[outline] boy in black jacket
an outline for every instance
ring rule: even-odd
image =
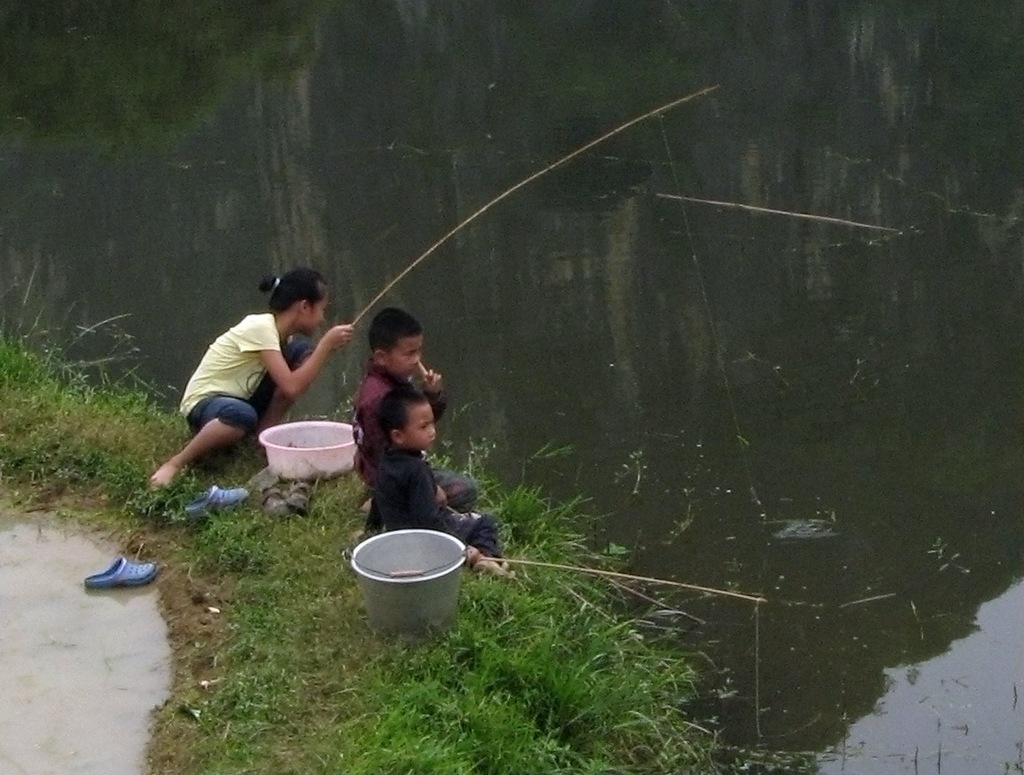
[[[438,502],[437,490],[430,466],[424,458],[424,452],[430,448],[436,436],[433,411],[426,395],[414,385],[400,385],[391,390],[381,401],[377,416],[388,446],[381,458],[376,477],[371,514],[371,519],[380,518],[386,530],[411,528],[430,529],[451,534],[467,544],[467,565],[476,570],[511,576],[507,563],[501,561],[501,551],[497,525],[492,516],[486,514],[457,512]]]

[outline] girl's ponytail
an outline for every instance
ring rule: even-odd
[[[303,300],[315,303],[323,299],[327,288],[324,278],[318,271],[305,267],[299,267],[279,276],[267,275],[261,281],[258,287],[261,292],[269,293],[268,305],[271,310],[276,312],[285,310],[297,301]]]

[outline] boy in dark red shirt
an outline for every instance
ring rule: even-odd
[[[396,387],[409,385],[414,376],[419,375],[422,381],[422,390],[431,407],[435,420],[442,416],[447,406],[447,396],[444,391],[442,375],[422,365],[423,328],[419,321],[406,311],[394,307],[382,309],[372,320],[368,334],[371,355],[367,368],[354,399],[353,429],[356,443],[355,470],[367,487],[373,489],[380,460],[389,442],[379,423],[378,410],[382,399]],[[473,478],[443,470],[434,470],[438,501],[458,511],[469,511],[476,497],[477,488]],[[371,515],[367,522],[367,529],[380,529],[379,521]]]

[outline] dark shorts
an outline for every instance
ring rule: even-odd
[[[187,415],[186,420],[194,434],[212,420],[216,419],[225,424],[242,429],[249,435],[254,433],[260,420],[266,412],[273,397],[276,386],[268,373],[262,379],[253,395],[247,399],[221,394],[210,395],[199,401]],[[291,370],[297,368],[313,350],[313,343],[308,339],[294,336],[284,347],[282,352]]]
[[[432,469],[435,484],[445,492],[448,506],[458,512],[470,512],[478,496],[478,486],[476,481],[468,475],[445,469]]]
[[[448,511],[445,517],[447,532],[462,540],[466,545],[475,547],[487,556],[500,558],[502,554],[498,526],[493,516],[489,514],[473,512],[461,513]]]

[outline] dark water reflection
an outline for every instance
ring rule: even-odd
[[[756,612],[742,603],[693,599],[685,608],[709,622],[682,640],[709,650],[730,690],[716,709],[730,739],[790,749],[820,749],[843,740],[847,724],[870,711],[885,689],[885,669],[930,660],[973,629],[976,610],[1022,576],[1020,392],[1024,191],[1020,131],[1024,10],[992,1],[934,11],[913,3],[573,2],[510,10],[500,3],[403,2],[352,2],[294,24],[275,77],[246,76],[235,58],[214,80],[225,85],[215,114],[166,149],[91,150],[13,138],[0,153],[0,248],[5,276],[3,318],[10,329],[76,328],[112,317],[131,336],[136,372],[164,389],[170,404],[210,338],[262,301],[252,288],[266,269],[310,262],[330,276],[337,316],[347,319],[446,230],[522,178],[604,131],[667,100],[717,82],[716,93],[616,136],[594,152],[516,193],[462,231],[398,286],[387,301],[413,309],[428,325],[429,362],[443,371],[459,408],[443,431],[458,456],[480,437],[491,441],[490,464],[506,479],[539,482],[560,496],[586,492],[603,518],[598,540],[633,546],[636,572],[764,592],[771,601]],[[335,361],[303,409],[328,414],[349,399],[366,350],[356,348]],[[895,234],[674,201],[658,194],[685,195],[825,215],[897,228]],[[127,347],[108,327],[78,337],[71,351],[90,358]],[[834,536],[814,539],[776,537],[789,520],[826,520]],[[564,456],[534,456],[548,442],[574,448]],[[977,707],[979,722],[1005,709]]]

